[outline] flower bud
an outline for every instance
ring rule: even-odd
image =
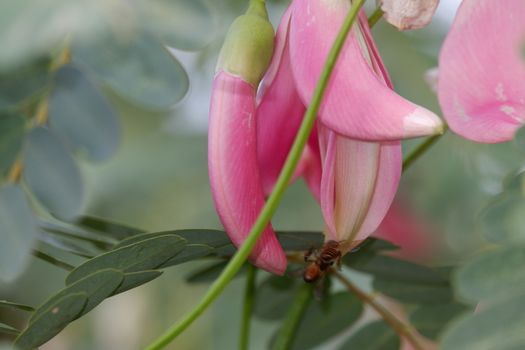
[[[228,32],[218,60],[216,72],[221,70],[240,77],[254,87],[257,87],[268,67],[273,53],[274,31],[272,26],[269,21],[267,12],[263,1],[259,0],[251,0],[249,8],[244,15],[238,17],[232,24]]]

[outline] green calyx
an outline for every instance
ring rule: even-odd
[[[263,0],[251,0],[250,5],[245,14],[237,18],[231,25],[220,53],[216,69],[225,71],[238,76],[253,86],[257,87],[269,65],[273,53],[274,37],[274,30],[269,20],[265,5]]]

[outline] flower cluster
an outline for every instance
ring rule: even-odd
[[[257,81],[251,81],[244,75],[220,64],[215,78],[210,115],[209,138],[209,172],[214,200],[221,219],[234,244],[238,246],[243,242],[271,190],[284,163],[331,47],[351,5],[348,0],[294,0],[282,18],[275,39],[275,50],[256,97]],[[374,232],[386,214],[396,193],[401,173],[402,161],[400,139],[439,134],[443,129],[442,122],[436,115],[396,94],[372,38],[365,15],[361,13],[346,42],[335,67],[322,102],[316,127],[310,138],[296,174],[304,176],[314,196],[320,203],[326,224],[326,239],[341,242],[343,253]],[[273,273],[282,274],[286,268],[286,257],[269,224],[250,256],[252,263]],[[245,49],[237,46],[239,52]]]

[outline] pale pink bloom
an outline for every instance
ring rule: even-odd
[[[364,239],[376,229],[386,213],[396,192],[401,172],[402,155],[399,139],[441,133],[442,125],[440,119],[431,112],[406,100],[395,93],[372,39],[365,17],[361,12],[359,23],[355,25],[345,44],[323,99],[317,126],[318,139],[311,137],[300,167],[314,195],[320,200],[327,227],[327,239],[351,242]],[[295,0],[282,18],[276,39],[276,48],[271,65],[263,81],[261,98],[257,112],[258,134],[258,151],[263,182],[266,193],[272,188],[292,143],[306,106],[310,103],[311,96],[332,45],[351,4],[345,0],[318,1],[314,0]]]
[[[386,21],[401,30],[416,29],[422,28],[430,23],[438,5],[439,5],[439,0],[379,0],[381,3],[381,9],[383,10]]]
[[[464,137],[477,142],[493,143],[511,140],[515,132],[525,122],[525,59],[523,55],[525,43],[525,0],[464,0],[459,9],[452,27],[443,45],[439,58],[438,96],[444,115],[453,131]]]

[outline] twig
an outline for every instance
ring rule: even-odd
[[[61,260],[55,258],[43,252],[38,250],[33,250],[33,255],[38,258],[51,264],[66,270],[67,271],[72,271],[75,267]]]
[[[240,342],[239,349],[242,350],[249,350],[249,345],[250,334],[251,318],[255,296],[255,286],[257,269],[252,265],[248,263],[244,301],[241,324]]]
[[[413,327],[405,323],[400,320],[372,297],[357,287],[338,271],[332,268],[330,271],[347,289],[365,303],[372,307],[394,331],[411,343],[412,347],[416,350],[424,350],[424,348],[417,339],[414,334]]]
[[[379,5],[374,11],[368,18],[368,24],[371,29],[382,17],[384,13]]]
[[[283,324],[275,340],[272,350],[286,350],[290,349],[303,316],[312,297],[312,285],[305,283],[299,290],[287,314]]]
[[[438,135],[433,136],[429,138],[424,141],[413,150],[403,161],[402,167],[404,172],[407,169],[421,156],[443,136],[448,130],[448,126],[449,125],[445,124],[443,129],[443,133]]]

